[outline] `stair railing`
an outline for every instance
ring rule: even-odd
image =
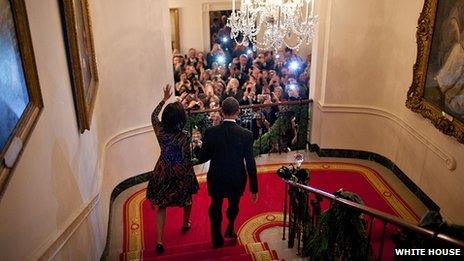
[[[294,224],[289,224],[289,218],[292,214],[292,210],[288,194],[291,187],[296,188],[308,194],[308,200],[311,193],[315,195],[316,199],[311,202],[308,201],[312,207],[311,221],[315,226],[320,210],[319,202],[323,199],[329,200],[331,206],[334,204],[339,204],[359,212],[370,218],[367,234],[369,245],[371,245],[372,235],[372,228],[376,219],[383,223],[383,225],[380,246],[377,255],[371,255],[376,260],[381,260],[383,255],[385,240],[387,226],[392,225],[404,230],[409,231],[421,236],[434,240],[434,242],[439,242],[448,247],[455,247],[459,249],[464,249],[464,241],[452,237],[443,233],[422,227],[395,216],[389,214],[346,199],[341,198],[329,193],[307,185],[301,184],[292,180],[282,179],[285,183],[284,213],[283,236],[282,240],[285,240],[286,230],[285,230],[287,226],[296,225]],[[296,234],[298,242],[298,254],[300,252],[301,229],[297,229]]]

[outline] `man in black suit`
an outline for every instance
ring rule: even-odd
[[[224,117],[223,123],[217,126],[212,127],[207,130],[203,139],[201,151],[199,157],[199,163],[211,160],[207,177],[208,192],[211,198],[211,202],[209,210],[213,247],[217,248],[223,246],[224,240],[221,233],[222,215],[222,205],[224,197],[228,199],[228,207],[226,213],[229,222],[225,232],[224,237],[229,238],[236,238],[237,236],[234,230],[234,223],[239,211],[239,205],[240,199],[245,189],[248,174],[249,182],[249,186],[253,203],[256,203],[258,196],[258,186],[256,166],[253,154],[253,136],[252,132],[237,125],[235,121],[240,112],[238,101],[232,97],[228,97],[223,101],[221,110]]]

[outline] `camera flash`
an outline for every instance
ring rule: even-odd
[[[224,64],[225,62],[225,57],[224,56],[220,56],[217,58],[217,62],[221,64]]]
[[[289,68],[293,71],[298,70],[299,68],[299,63],[296,61],[292,61],[289,66]]]

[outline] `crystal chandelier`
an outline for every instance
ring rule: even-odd
[[[277,50],[284,46],[297,51],[303,43],[309,44],[314,37],[315,31],[315,27],[318,22],[318,17],[314,13],[314,0],[241,0],[240,10],[236,10],[236,0],[232,0],[232,11],[231,15],[228,19],[227,25],[231,30],[231,38],[235,39],[236,43],[247,47],[250,43],[255,47],[259,49],[272,49]]]

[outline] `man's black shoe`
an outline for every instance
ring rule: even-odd
[[[237,238],[237,234],[234,231],[233,227],[229,226],[228,226],[225,232],[224,237],[227,238]]]
[[[212,245],[213,243],[213,248],[220,248],[224,246],[224,241],[222,238],[218,240],[213,240]]]

